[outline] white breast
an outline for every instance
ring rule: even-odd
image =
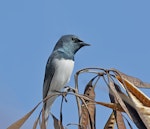
[[[60,59],[55,59],[54,62],[55,65],[56,63],[55,69],[55,73],[51,82],[50,87],[50,91],[55,90],[60,91],[66,84],[70,79],[74,66],[74,61],[72,60],[61,59],[59,60]]]

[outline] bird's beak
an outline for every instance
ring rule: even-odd
[[[83,46],[89,46],[91,45],[84,42],[79,43]]]

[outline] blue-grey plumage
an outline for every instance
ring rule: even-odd
[[[69,80],[73,70],[74,64],[74,56],[77,51],[84,46],[88,46],[90,45],[86,43],[79,39],[77,36],[73,35],[64,35],[59,39],[54,48],[53,51],[48,60],[47,63],[45,71],[45,75],[43,87],[43,99],[48,95],[54,95],[55,93],[55,91],[61,91],[62,87],[63,89],[64,87]],[[52,105],[57,96],[56,96],[47,100],[45,104],[44,102],[45,115],[45,119],[47,120],[49,115],[50,108]]]

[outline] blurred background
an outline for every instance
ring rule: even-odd
[[[76,35],[86,42],[92,45],[84,48],[76,54],[75,60],[76,60],[73,74],[68,85],[74,87],[74,73],[83,68],[90,67],[115,68],[129,75],[137,77],[146,82],[150,82],[150,73],[149,69],[150,63],[149,59],[150,51],[150,16],[149,18],[150,7],[149,9],[150,1],[129,0],[123,1],[115,0],[117,1],[98,1],[100,0],[92,1],[78,0],[74,1],[66,0],[65,1],[57,0],[53,1],[49,0],[6,0],[1,0],[0,3],[0,103],[0,128],[5,128],[20,118],[32,109],[42,98],[42,89],[46,62],[56,42],[62,35],[69,34],[74,34]],[[64,104],[63,116],[64,125],[71,123],[78,123],[78,118],[76,105],[74,96],[67,96],[68,102]],[[96,118],[97,128],[103,128],[112,110],[97,105],[97,120]],[[107,88],[100,83],[97,88],[99,95],[95,98],[100,101],[109,102]],[[29,120],[24,125],[23,129],[32,128],[35,119],[37,118],[40,111],[40,106]],[[59,119],[60,101],[62,99],[58,99],[53,106],[52,111]],[[82,75],[80,81],[81,94],[85,86],[89,79],[86,75]],[[150,97],[150,89],[144,90],[144,92]],[[69,126],[68,129],[73,129],[78,128],[75,126]],[[53,128],[53,123],[49,122],[49,127]]]

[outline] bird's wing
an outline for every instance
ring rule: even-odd
[[[47,96],[50,86],[51,82],[55,72],[55,65],[53,64],[53,60],[55,56],[53,53],[49,58],[46,65],[45,74],[43,88],[43,99]]]

